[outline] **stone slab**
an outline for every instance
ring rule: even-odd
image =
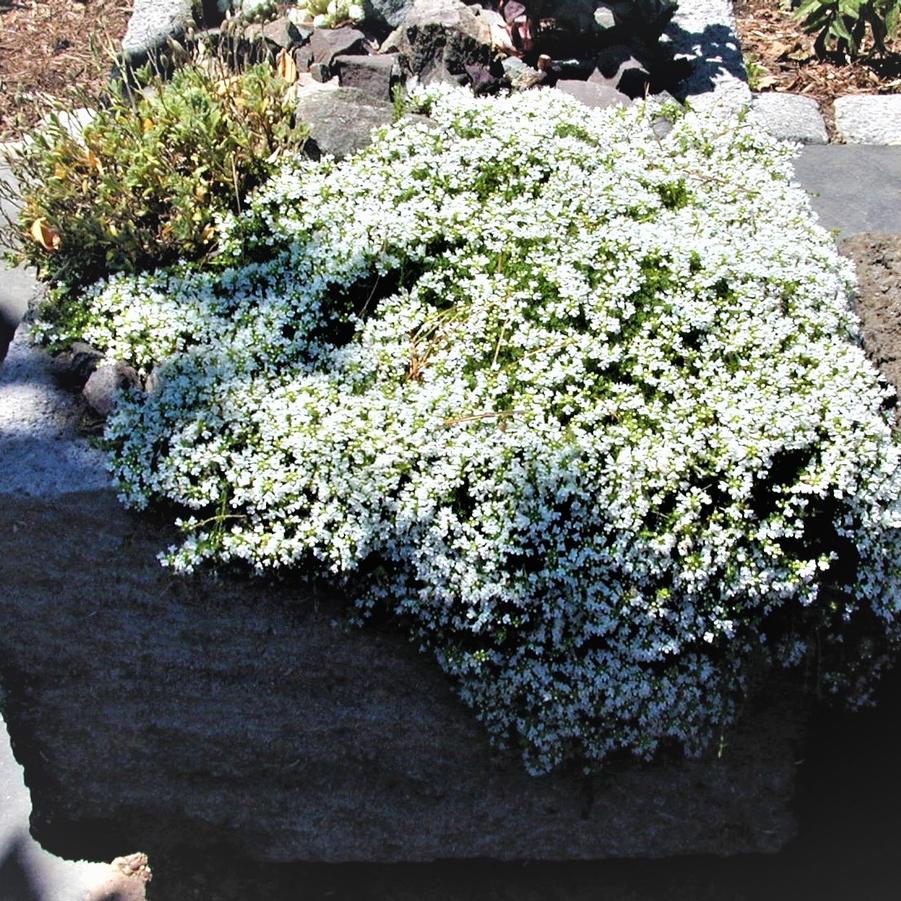
[[[812,98],[798,94],[769,92],[754,94],[750,116],[751,120],[757,123],[777,139],[805,144],[827,144],[829,139],[824,120],[817,102]]]
[[[883,147],[833,144],[826,146],[808,146],[803,149],[795,164],[796,178],[811,196],[811,202],[824,227],[837,230],[843,237],[868,231],[901,234],[901,147]]]
[[[428,861],[437,859],[574,860],[775,851],[792,836],[796,825],[790,807],[800,729],[798,713],[777,694],[726,736],[725,754],[696,761],[675,757],[650,766],[623,761],[594,779],[575,772],[530,777],[517,757],[493,751],[474,716],[456,697],[436,664],[393,630],[341,628],[339,597],[290,584],[268,587],[238,579],[174,578],[155,558],[170,536],[147,519],[127,514],[108,489],[40,498],[0,495],[9,528],[0,531],[0,670],[6,718],[33,795],[32,830],[45,847],[66,857],[111,857],[141,847],[152,860],[217,846],[256,860],[273,862]]]
[[[836,129],[842,142],[849,144],[890,145],[901,145],[901,94],[893,95],[849,95],[837,98],[834,103]]]

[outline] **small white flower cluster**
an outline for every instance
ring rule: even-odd
[[[298,0],[295,4],[298,11],[311,19],[316,27],[331,27],[352,21],[362,20],[365,14],[362,4],[353,0]]]
[[[660,140],[650,126],[656,107],[593,111],[550,91],[479,100],[462,90],[436,89],[418,96],[432,119],[400,121],[355,158],[339,163],[296,160],[252,199],[245,214],[222,222],[218,267],[111,279],[86,297],[87,341],[157,377],[151,394],[133,394],[108,421],[107,438],[123,499],[137,509],[159,502],[183,508],[184,541],[165,556],[178,571],[209,561],[328,577],[354,594],[360,610],[387,609],[432,651],[497,741],[519,746],[531,771],[544,772],[566,760],[597,761],[623,749],[647,757],[665,742],[696,752],[731,718],[753,672],[818,656],[831,687],[861,691],[901,630],[901,450],[892,430],[891,393],[866,358],[848,301],[853,276],[791,179],[790,153],[749,125],[732,127],[688,113]]]
[[[278,13],[277,0],[219,0],[218,5],[222,12],[232,11],[248,22],[266,22],[275,18]]]

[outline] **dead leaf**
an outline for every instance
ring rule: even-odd
[[[764,89],[772,87],[778,83],[778,78],[768,75],[758,78],[756,84],[759,89]]]
[[[291,86],[297,81],[299,72],[293,57],[286,49],[282,49],[278,55],[276,64],[278,75]]]
[[[46,219],[42,217],[35,220],[30,229],[30,235],[34,241],[38,244],[45,250],[51,252],[58,250],[61,242],[59,234],[47,224]]]

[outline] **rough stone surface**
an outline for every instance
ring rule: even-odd
[[[261,31],[262,38],[283,49],[290,49],[302,43],[304,38],[295,25],[285,16],[263,25]]]
[[[769,92],[754,94],[751,109],[750,118],[762,126],[768,133],[781,140],[798,142],[804,144],[828,144],[828,134],[817,102],[812,98],[798,94]]]
[[[677,58],[690,60],[694,65],[690,75],[682,81],[675,93],[697,110],[711,109],[726,117],[733,117],[751,103],[751,97],[739,42],[736,33],[732,0],[680,0],[678,8],[663,37],[671,43]]]
[[[0,369],[0,491],[26,496],[56,494],[66,491],[105,487],[109,485],[103,454],[87,443],[76,439],[82,412],[73,395],[60,390],[53,378],[47,356],[30,345],[26,328],[20,328]],[[4,509],[4,528],[11,522],[1,502],[0,508]],[[0,618],[5,627],[6,619]]]
[[[335,29],[315,29],[309,40],[309,44],[313,54],[313,61],[319,63],[330,66],[335,56],[346,54],[357,54],[366,52],[366,39],[364,33],[348,26]]]
[[[859,281],[857,312],[861,317],[864,341],[869,357],[880,369],[886,379],[901,390],[901,235],[865,233],[842,240],[840,250],[855,262]]]
[[[299,97],[296,109],[299,118],[310,126],[310,134],[307,144],[307,151],[313,154],[329,154],[341,159],[356,152],[371,143],[371,133],[374,128],[393,122],[394,112],[391,103],[377,100],[364,92],[355,88],[337,87],[302,93]]]
[[[459,0],[417,0],[401,25],[381,45],[382,51],[403,53],[406,58],[409,70],[423,82],[467,83],[466,66],[470,64],[489,64],[493,55],[491,30],[487,17],[480,16],[480,6],[468,6]]]
[[[834,103],[835,123],[840,140],[852,144],[901,145],[901,95],[852,95],[837,98]]]
[[[793,785],[797,718],[777,699],[729,736],[722,758],[612,767],[603,778],[588,780],[577,774],[530,778],[518,760],[492,751],[471,712],[456,700],[436,664],[392,631],[341,629],[337,600],[289,586],[267,588],[235,579],[177,578],[161,568],[155,556],[171,537],[150,521],[124,512],[109,489],[38,498],[0,493],[8,527],[0,531],[0,671],[6,720],[33,795],[33,833],[47,848],[65,856],[113,856],[126,846],[143,848],[152,860],[214,844],[265,861],[412,861],[439,858],[568,859],[773,851],[783,845],[795,829],[788,804]]]
[[[139,379],[135,370],[119,361],[102,364],[91,373],[82,391],[83,397],[92,410],[102,417],[108,416],[115,408],[122,390],[139,384]]]
[[[414,0],[363,0],[364,22],[370,22],[382,27],[395,28],[402,23],[414,5]]]
[[[170,36],[178,35],[193,21],[192,12],[192,0],[134,0],[134,7],[122,44],[123,49],[128,56],[138,57],[163,45]]]
[[[630,102],[629,98],[611,86],[590,81],[562,79],[557,81],[556,89],[575,98],[588,107],[603,109],[612,106],[628,106]]]
[[[336,56],[333,61],[333,66],[338,76],[340,85],[359,89],[365,93],[382,100],[390,100],[392,86],[400,80],[401,73],[398,54],[377,54],[369,56],[346,55]]]

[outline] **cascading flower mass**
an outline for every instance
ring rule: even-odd
[[[754,672],[819,656],[826,687],[861,699],[898,636],[901,470],[890,391],[867,360],[848,300],[853,274],[791,180],[791,153],[747,124],[735,126],[650,105],[595,112],[548,91],[477,100],[463,91],[436,88],[417,97],[431,117],[400,120],[362,153],[342,163],[296,160],[252,197],[244,214],[222,220],[216,267],[193,265],[101,282],[83,298],[87,341],[155,376],[152,392],[132,394],[109,420],[106,437],[124,502],[139,509],[161,502],[183,508],[183,540],[164,555],[170,566],[187,571],[207,561],[326,577],[350,591],[361,613],[386,608],[432,653],[496,740],[519,747],[530,770],[543,773],[570,759],[590,764],[622,750],[648,757],[664,743],[698,752],[733,716]],[[650,126],[663,113],[675,120],[663,138]]]

